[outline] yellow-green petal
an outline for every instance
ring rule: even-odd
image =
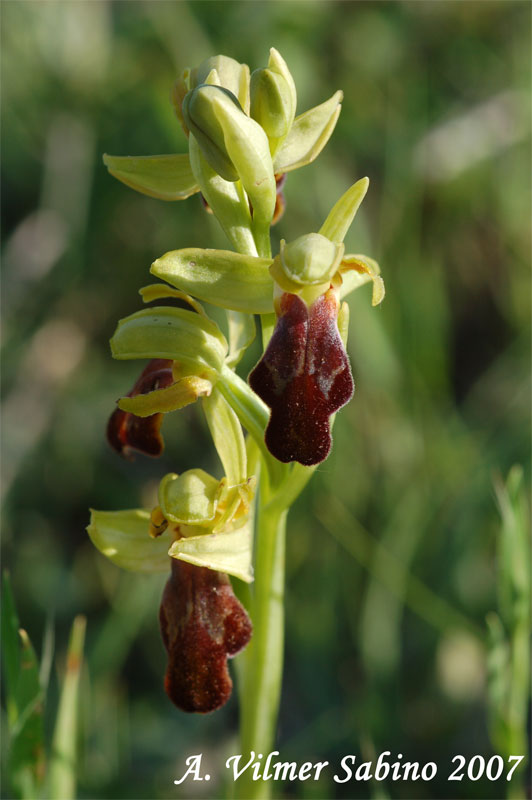
[[[349,306],[347,302],[343,302],[340,306],[337,321],[338,328],[341,340],[342,340],[344,347],[347,347],[348,336],[349,326],[349,321],[350,315]]]
[[[188,155],[184,154],[133,157],[129,156],[112,156],[104,153],[103,160],[111,175],[135,190],[152,197],[168,201],[173,201],[185,199],[199,191],[199,186],[192,171]]]
[[[311,163],[319,154],[325,146],[333,131],[340,112],[343,95],[342,91],[337,91],[329,100],[296,117],[289,133],[275,154],[274,161],[275,174],[288,172]]]
[[[144,309],[119,321],[117,329],[110,343],[113,356],[118,359],[151,358],[161,358],[172,359],[198,370],[204,369],[218,372],[222,367],[228,348],[225,338],[218,327],[213,321],[191,311],[163,306]]]
[[[168,252],[152,264],[151,271],[154,275],[178,288],[214,305],[233,310],[261,314],[273,312],[273,282],[269,270],[271,260],[223,250],[192,248],[186,248]]]
[[[220,482],[201,469],[191,469],[180,475],[169,473],[161,481],[159,487],[159,504],[165,518],[172,522],[190,525],[208,526],[210,522],[214,519]]]
[[[180,409],[196,401],[198,397],[210,394],[213,384],[210,380],[193,375],[184,377],[167,387],[131,397],[127,396],[120,399],[118,405],[120,409],[140,417],[146,417],[158,413],[166,413]]]
[[[366,176],[358,181],[348,189],[336,203],[328,215],[319,232],[332,241],[339,243],[343,241],[352,222],[369,187],[369,179]]]
[[[204,397],[202,401],[203,408],[211,434],[215,446],[223,466],[229,487],[245,482],[247,478],[247,464],[245,444],[242,428],[237,416],[219,390],[215,386],[210,396]]]
[[[201,534],[201,529],[197,529],[198,535],[189,535],[174,542],[168,553],[172,557],[180,559],[189,563],[226,573],[249,583],[253,581],[253,573],[251,564],[252,556],[252,521],[248,521],[240,527],[224,533]]]
[[[378,264],[375,260],[363,255],[346,255],[343,259],[340,266],[340,272],[342,276],[343,283],[340,290],[341,297],[346,296],[350,292],[371,280],[373,283],[372,306],[380,305],[385,295],[385,289],[384,282],[380,274],[380,269]]]
[[[207,316],[203,306],[187,293],[181,291],[163,284],[150,284],[140,289],[139,293],[146,304],[155,300],[171,298],[181,300],[187,303],[198,313],[204,316]]]
[[[154,540],[149,535],[150,513],[143,509],[120,511],[99,511],[91,510],[91,519],[87,531],[93,543],[101,553],[118,566],[128,570],[146,573],[169,572],[168,550],[171,544],[171,538],[168,532],[163,533],[160,537]]]

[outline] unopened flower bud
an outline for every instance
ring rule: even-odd
[[[295,114],[295,96],[285,78],[281,75],[265,67],[252,72],[250,87],[251,99],[250,114],[262,127],[270,138],[276,139],[286,136],[292,124]]]
[[[182,109],[184,119],[189,129],[195,136],[207,161],[218,174],[226,180],[232,182],[238,180],[238,173],[227,151],[223,127],[219,118],[220,105],[225,112],[230,114],[233,110],[232,105],[237,113],[243,113],[236,98],[231,92],[220,87],[205,84],[201,84],[186,95],[183,102]],[[219,103],[213,102],[216,97]]]
[[[248,66],[224,55],[218,55],[204,60],[197,68],[190,70],[189,89],[194,89],[199,85],[207,82],[208,77],[214,69],[219,79],[219,85],[228,90],[236,96],[245,112],[249,107],[249,89],[250,75]]]
[[[171,95],[171,99],[177,116],[186,135],[189,136],[189,130],[183,116],[182,109],[183,101],[187,93],[203,83],[215,83],[231,91],[237,98],[245,111],[249,112],[249,87],[250,79],[249,68],[246,64],[242,64],[231,58],[223,55],[219,55],[204,60],[198,67],[185,69],[174,85]],[[216,74],[216,81],[207,80],[214,70]]]
[[[295,84],[291,74],[284,60],[275,48],[271,48],[269,61],[267,68],[255,70],[252,74],[250,83],[251,103],[250,113],[253,118],[258,121],[271,139],[284,139],[290,130],[295,116],[297,97]],[[277,149],[279,141],[272,146],[272,152]]]
[[[254,217],[270,222],[275,208],[276,188],[273,166],[267,135],[259,124],[244,113],[235,95],[221,86],[201,84],[186,95],[182,109],[186,124],[196,139],[206,160],[221,177],[230,182],[240,180],[252,203]]]

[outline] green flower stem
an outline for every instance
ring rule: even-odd
[[[272,254],[271,250],[270,233],[269,225],[265,225],[264,223],[260,223],[254,222],[252,225],[252,229],[257,250],[259,256],[263,258],[271,258]]]
[[[268,506],[268,510],[273,509],[289,509],[304,489],[316,470],[317,464],[309,468],[298,463],[294,463],[290,473]]]
[[[258,512],[256,555],[256,569],[253,598],[250,610],[254,629],[252,640],[242,657],[244,661],[244,679],[241,693],[240,750],[246,762],[252,752],[267,754],[273,747],[281,687],[284,634],[284,585],[285,537],[287,510],[276,507],[271,503],[271,491],[266,481],[261,481],[261,491]],[[249,770],[235,783],[235,796],[243,800],[258,800],[270,797],[271,784],[263,781],[253,781]]]
[[[243,426],[253,438],[261,453],[266,468],[270,483],[274,486],[279,485],[287,473],[287,467],[272,457],[266,447],[264,440],[264,434],[269,418],[269,412],[267,407],[250,388],[247,383],[238,376],[232,369],[225,365],[222,369],[221,377],[217,385],[224,396],[234,410]]]
[[[252,230],[252,222],[247,198],[240,182],[228,182],[218,175],[206,161],[195,138],[191,135],[189,139],[189,153],[192,170],[203,195],[231,243],[237,252],[249,255],[258,255]]]
[[[292,469],[273,458],[265,446],[264,434],[269,418],[269,410],[244,381],[229,366],[224,365],[217,385],[222,393],[257,446],[264,469],[261,470],[260,491],[256,520],[255,582],[249,589],[238,587],[253,622],[253,637],[245,652],[236,660],[239,682],[241,751],[246,761],[252,753],[269,753],[273,747],[280,699],[283,664],[284,630],[284,589],[286,520],[289,506],[305,485],[314,470]],[[240,253],[271,258],[270,226],[255,222],[252,226],[254,248],[244,238],[237,243],[233,235],[230,239]],[[258,800],[270,797],[270,783],[253,780],[249,770],[235,784],[235,796],[244,800]],[[243,212],[248,209],[247,197],[238,181],[236,187]],[[273,330],[276,315],[268,315],[269,336]]]

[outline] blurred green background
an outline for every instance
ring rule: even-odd
[[[348,752],[366,760],[387,749],[412,761],[437,761],[440,774],[429,784],[332,784],[331,773],[318,783],[278,785],[277,792],[291,798],[500,798],[508,791],[504,781],[446,783],[452,755],[492,754],[501,740],[491,726],[486,614],[501,609],[497,591],[501,522],[492,481],[516,464],[529,465],[530,3],[517,2],[11,2],[2,2],[3,360],[3,563],[10,571],[21,622],[40,653],[45,629],[53,623],[57,655],[47,698],[46,727],[52,727],[69,626],[78,612],[88,616],[78,772],[80,796],[90,798],[221,798],[225,756],[238,752],[236,698],[212,717],[186,717],[167,702],[162,685],[165,660],[156,619],[164,579],[123,574],[94,550],[85,533],[89,506],[110,510],[150,504],[161,475],[197,466],[218,469],[199,410],[191,406],[165,420],[166,450],[161,461],[122,462],[105,444],[105,424],[117,398],[131,387],[141,365],[111,361],[108,342],[118,319],[138,309],[150,262],[166,251],[185,246],[226,247],[224,236],[196,198],[173,205],[138,195],[107,175],[100,155],[185,152],[186,142],[168,101],[171,85],[181,70],[221,51],[255,68],[265,65],[270,45],[280,50],[297,80],[299,113],[344,89],[344,105],[336,131],[320,159],[287,178],[287,213],[274,231],[274,244],[317,229],[334,201],[355,180],[368,174],[371,188],[346,241],[347,249],[378,258],[388,291],[383,307],[371,309],[369,286],[352,295],[349,350],[358,391],[336,421],[334,450],[291,513],[288,536],[286,665],[277,747],[285,760],[338,762]],[[213,781],[176,787],[186,756],[202,752]]]

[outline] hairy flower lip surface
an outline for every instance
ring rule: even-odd
[[[160,456],[165,448],[160,431],[163,415],[158,413],[142,418],[118,408],[112,413],[107,426],[107,436],[109,443],[113,449],[125,458],[132,459],[135,451],[154,457]],[[165,359],[152,359],[145,368],[137,380],[132,390],[128,393],[127,397],[134,397],[161,388],[165,388],[174,382],[172,370],[172,361]]]
[[[209,713],[223,706],[230,697],[233,684],[228,670],[227,659],[234,656],[246,646],[252,634],[252,626],[248,614],[235,596],[229,578],[225,574],[177,560],[171,558],[171,574],[163,593],[160,609],[160,623],[162,639],[168,655],[168,663],[165,678],[165,690],[171,701],[183,711],[194,713]]]
[[[315,300],[309,308],[298,295],[284,293],[280,298],[277,324],[269,344],[262,358],[249,376],[249,385],[272,410],[265,438],[269,450],[278,460],[285,463],[296,461],[306,466],[314,465],[326,459],[331,449],[330,416],[351,399],[354,389],[349,363],[337,326],[338,304],[334,291],[330,290]]]

